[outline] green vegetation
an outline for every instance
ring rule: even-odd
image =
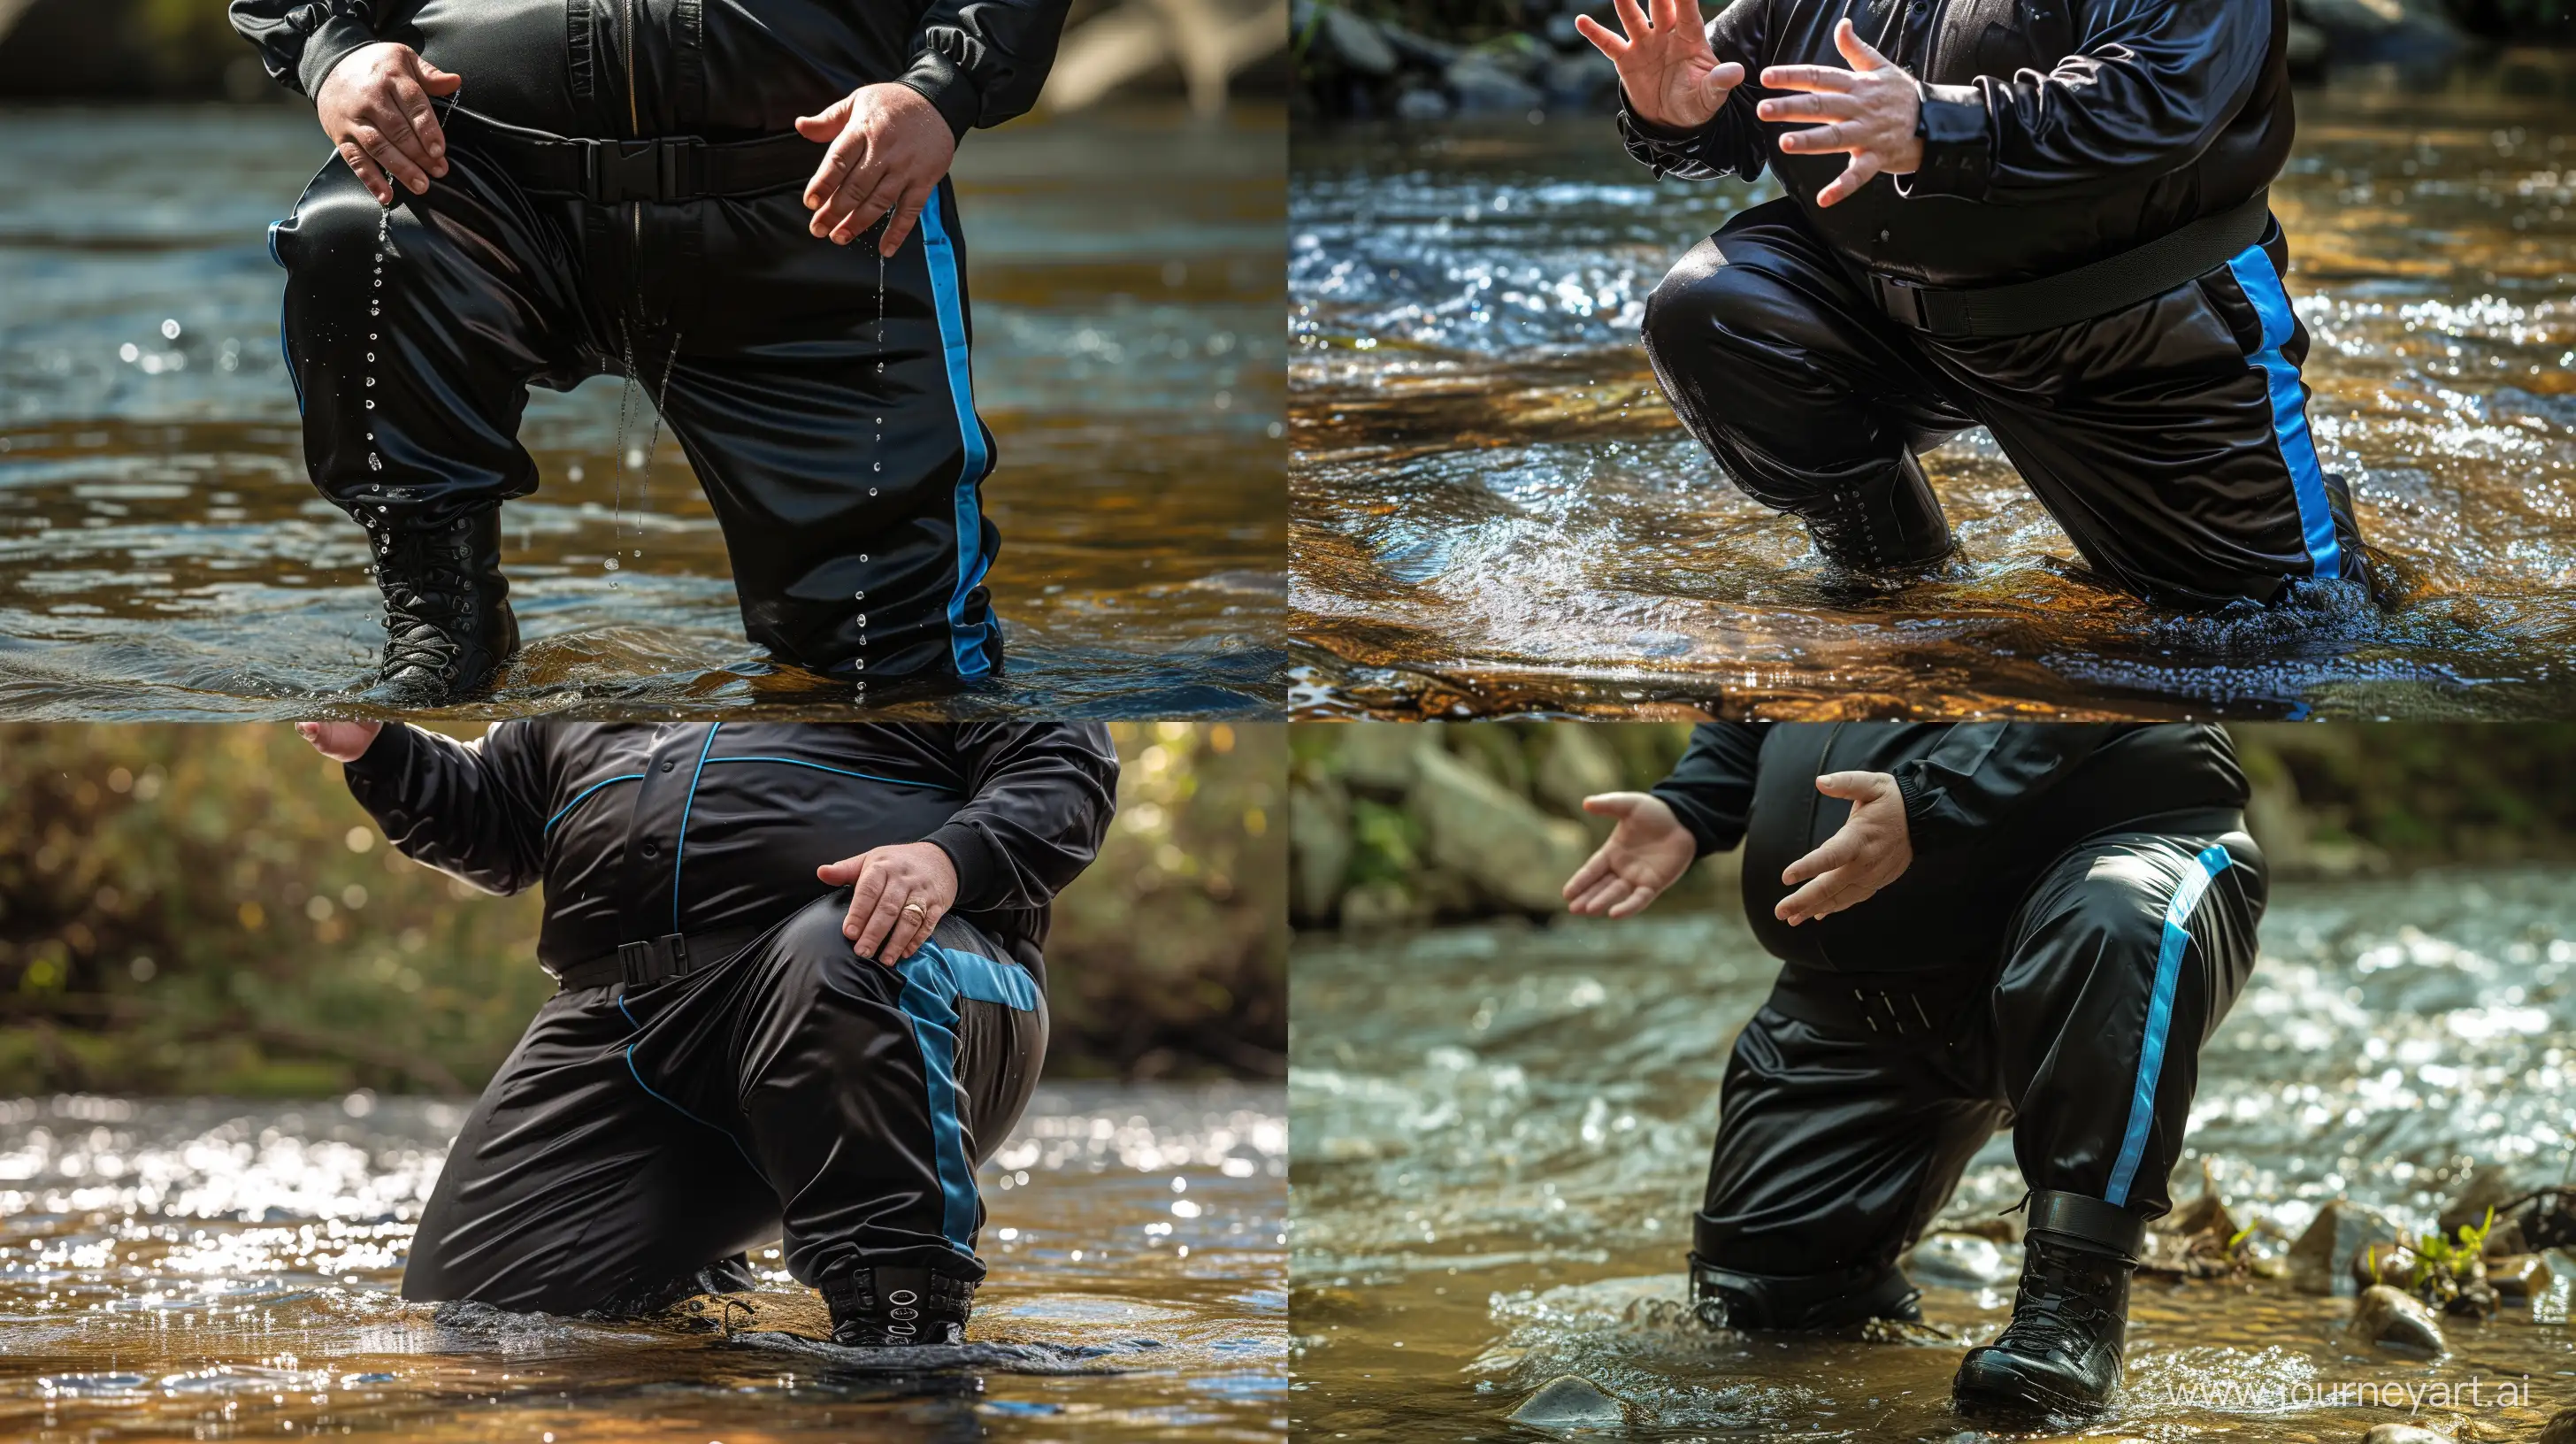
[[[287,726],[23,726],[0,728],[0,1094],[66,1090],[314,1096],[361,1087],[461,1092],[481,1086],[553,984],[533,963],[538,897],[493,898],[410,862],[387,846],[338,778]],[[1100,862],[1060,900],[1049,950],[1054,1074],[1277,1073],[1284,1031],[1283,741],[1279,729],[1157,724],[1115,728],[1126,767],[1121,814]]]

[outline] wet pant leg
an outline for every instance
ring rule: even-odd
[[[964,259],[953,190],[945,181],[896,256],[880,261],[873,231],[844,248],[811,237],[797,193],[659,207],[646,227],[648,293],[669,292],[678,351],[660,400],[725,530],[747,635],[784,661],[863,682],[925,676],[973,682],[1002,666],[1002,635],[984,581],[1000,545],[979,493],[996,460],[993,438],[974,406]]]
[[[287,273],[282,329],[287,363],[297,389],[309,477],[328,500],[374,530],[432,530],[534,491],[539,473],[517,436],[531,382],[567,389],[595,369],[583,357],[589,331],[582,307],[579,236],[566,228],[563,207],[532,202],[498,166],[461,142],[450,147],[450,173],[419,197],[402,191],[393,207],[382,207],[336,156],[321,169],[288,218],[270,228],[271,252]]]
[[[1976,1042],[1947,1027],[1914,1030],[1901,1037],[1854,1019],[1845,1027],[1803,1021],[1766,1004],[1739,1034],[1724,1082],[1705,1199],[1694,1225],[1694,1252],[1708,1264],[1765,1275],[1802,1278],[1848,1272],[1862,1274],[1891,1265],[1944,1204],[1968,1162],[2007,1116]],[[1924,988],[1936,1019],[1973,980],[1954,981],[1943,997],[1936,978]]]
[[[1860,567],[1920,563],[1950,550],[1951,533],[1915,456],[1972,423],[1943,393],[1942,378],[1858,294],[1849,277],[1797,214],[1795,201],[1781,200],[1748,209],[1687,253],[1650,295],[1643,335],[1657,378],[1682,421],[1747,496],[1804,519],[1820,551],[1837,563]]]
[[[2153,300],[2081,324],[2026,337],[1972,340],[1924,337],[1921,345],[1961,404],[1986,426],[2092,569],[2108,582],[2160,604],[2197,609],[2277,600],[2293,582],[2314,578],[2368,583],[2368,571],[2344,478],[2323,470],[2306,415],[2308,392],[2300,373],[2310,342],[2282,285],[2287,248],[2276,224],[2267,240],[2206,275]]]
[[[2004,1096],[2013,1107],[2015,1154],[2028,1187],[2106,1200],[2151,1219],[2170,1210],[2167,1175],[2180,1152],[2196,1084],[2198,1051],[2222,1018],[2256,962],[2256,931],[2268,890],[2260,851],[2241,830],[2202,835],[2140,831],[2097,836],[2060,857],[2036,880],[2018,911],[1993,997],[1993,1043]]]

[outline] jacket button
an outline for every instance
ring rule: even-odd
[[[657,858],[660,850],[657,842],[648,840],[643,845],[641,851],[646,858]]]
[[[675,760],[665,760],[661,765],[660,770],[665,773],[671,772],[675,766]]]

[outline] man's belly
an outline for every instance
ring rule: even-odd
[[[619,136],[693,134],[721,140],[781,132],[861,85],[894,79],[910,62],[916,17],[910,4],[861,6],[813,0],[699,0],[693,21],[676,0],[423,0],[395,16],[381,33],[414,45],[433,63],[466,79],[458,103],[509,123],[566,135]]]

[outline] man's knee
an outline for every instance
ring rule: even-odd
[[[343,167],[318,177],[302,196],[292,214],[273,229],[275,256],[295,283],[331,278],[373,277],[379,259],[390,269],[401,258],[382,254],[390,249],[383,244],[391,218],[359,181]]]
[[[1646,304],[1643,328],[1648,351],[1660,357],[1682,357],[1710,352],[1743,352],[1776,343],[1794,330],[1796,318],[1809,304],[1778,278],[1750,265],[1730,263],[1713,242],[1703,242],[1685,255],[1652,291]]]

